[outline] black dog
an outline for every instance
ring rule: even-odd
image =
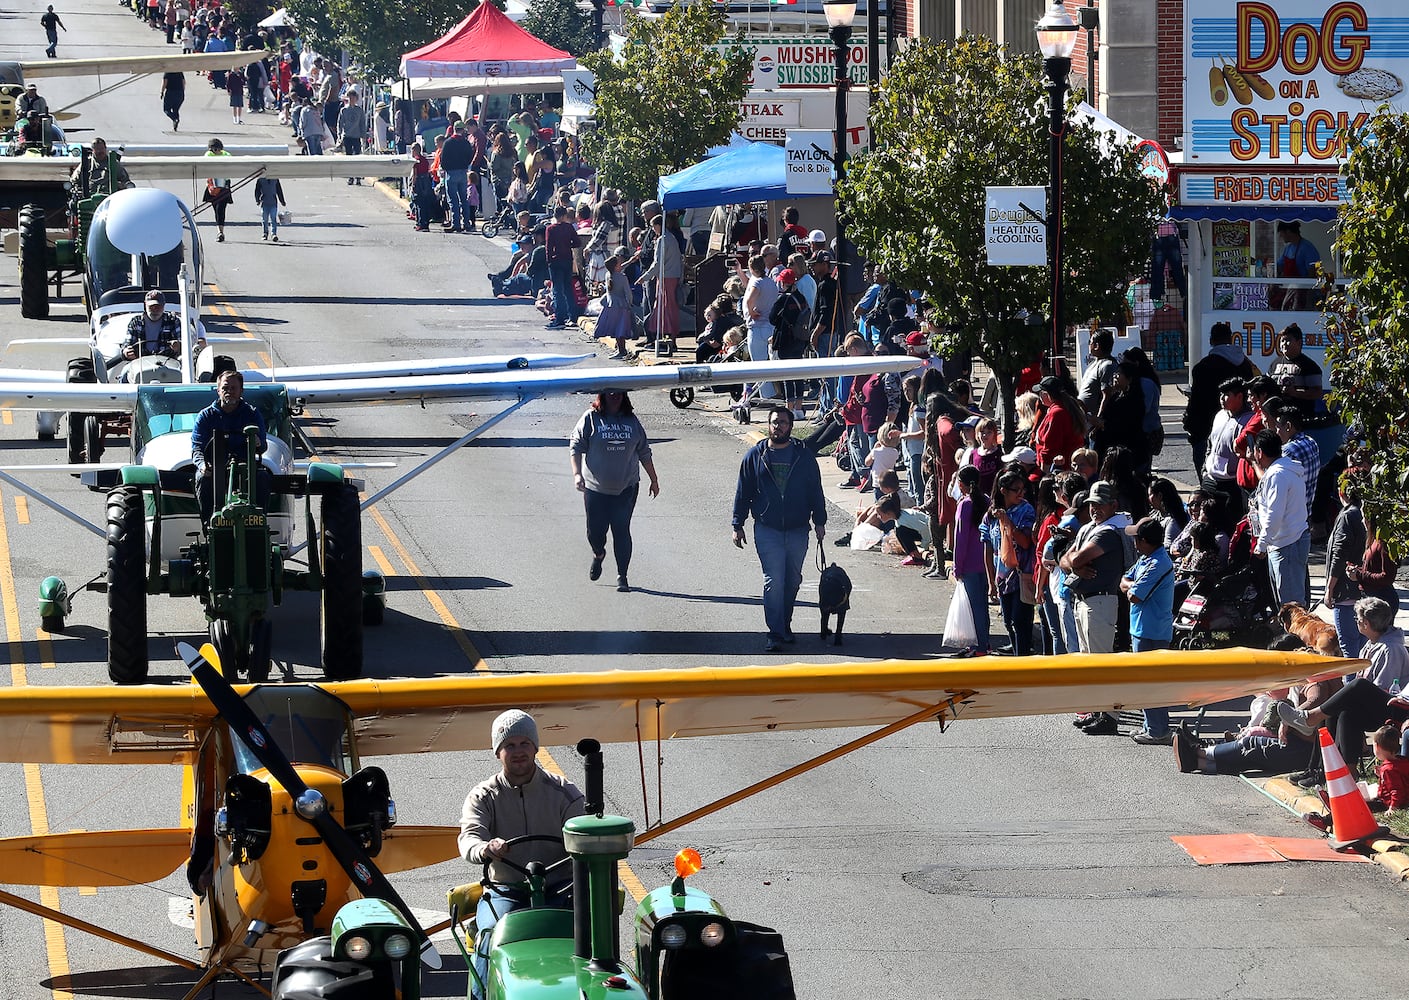
[[[833,613],[838,617],[833,645],[840,646],[842,642],[842,633],[846,615],[850,607],[852,585],[846,570],[833,562],[821,570],[818,585],[818,600],[821,618],[821,638],[825,640],[832,632],[828,625],[829,618]]]

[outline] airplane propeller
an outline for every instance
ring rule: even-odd
[[[328,810],[326,800],[318,791],[307,786],[262,723],[219,671],[199,650],[185,642],[177,642],[177,651],[203,691],[232,730],[267,771],[291,796],[296,814],[314,828],[363,896],[389,902],[399,909],[421,938],[420,960],[429,968],[441,968],[441,958],[410,909],[357,841],[349,835]]]

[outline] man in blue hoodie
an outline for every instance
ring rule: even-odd
[[[773,407],[768,418],[769,436],[751,448],[741,461],[732,518],[734,544],[741,549],[746,542],[744,523],[751,513],[755,522],[755,545],[764,575],[763,602],[768,635],[765,651],[776,652],[782,644],[796,641],[790,625],[808,549],[808,531],[814,527],[819,545],[825,536],[826,506],[816,456],[799,442],[792,440],[793,414],[784,406]]]

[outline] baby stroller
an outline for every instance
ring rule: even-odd
[[[1175,613],[1173,625],[1173,647],[1179,649],[1208,649],[1244,646],[1261,649],[1283,630],[1276,624],[1266,561],[1251,558],[1252,539],[1245,518],[1235,530],[1230,546],[1228,566],[1223,572],[1210,575],[1196,582]]]
[[[750,360],[746,340],[732,345],[726,342],[722,351],[713,355],[705,362],[712,365],[736,362],[746,362]],[[738,420],[738,409],[745,394],[745,388],[743,384],[725,385],[716,384],[708,387],[710,392],[718,394],[728,393],[733,401],[732,407]],[[692,386],[680,386],[670,390],[669,397],[673,405],[684,410],[694,402],[695,390]]]
[[[513,203],[503,199],[498,210],[492,217],[487,216],[481,221],[480,231],[485,238],[492,239],[496,237],[501,230],[512,229],[516,224],[515,220],[516,212]]]

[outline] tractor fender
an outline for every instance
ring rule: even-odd
[[[321,462],[311,462],[307,469],[307,480],[311,489],[320,486],[338,485],[342,484],[345,478],[344,470],[339,465]]]
[[[120,470],[121,484],[124,485],[155,489],[159,484],[159,470],[153,466],[137,465],[125,466]]]

